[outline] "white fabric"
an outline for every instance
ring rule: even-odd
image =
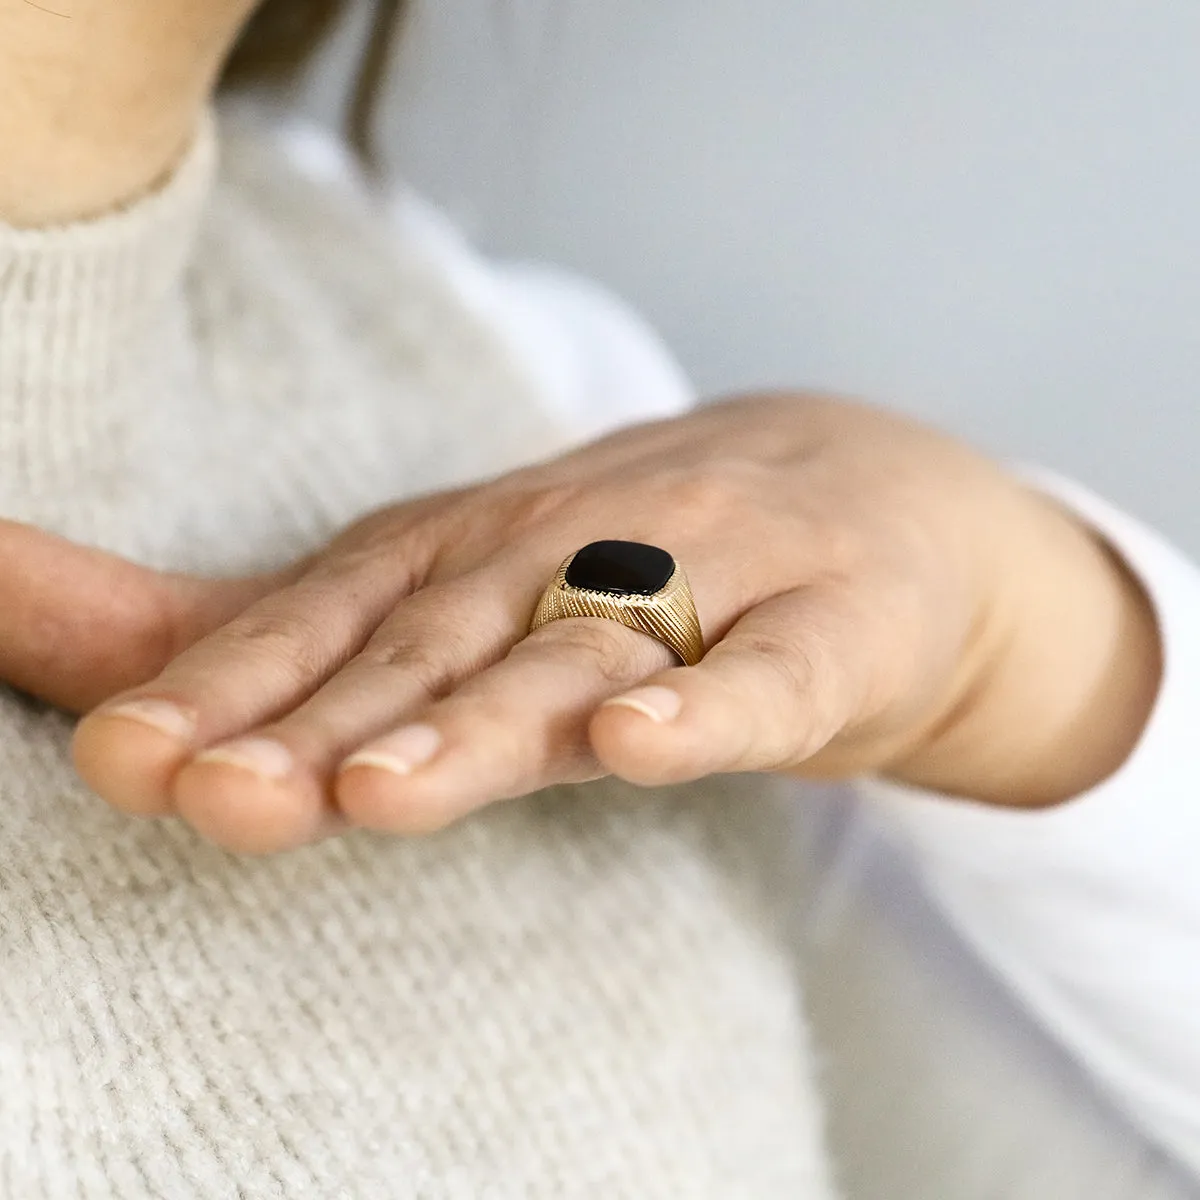
[[[816,948],[816,999],[829,1029],[869,1034],[881,1056],[910,1074],[879,1075],[876,1105],[858,1095],[840,1100],[871,1114],[877,1149],[890,1143],[886,1126],[912,1130],[913,1108],[988,1093],[988,1078],[971,1078],[971,1064],[1023,1064],[1008,1082],[1025,1096],[1021,1112],[1001,1090],[990,1112],[924,1113],[925,1133],[943,1126],[979,1143],[968,1168],[937,1166],[926,1147],[892,1145],[895,1158],[907,1155],[922,1200],[1028,1197],[1032,1200],[1128,1200],[1191,1195],[1200,1173],[1200,773],[1194,749],[1200,706],[1200,572],[1150,531],[1074,485],[1047,476],[1038,481],[1110,539],[1149,590],[1160,618],[1166,650],[1166,676],[1151,722],[1127,766],[1091,794],[1044,813],[1003,811],[875,783],[860,788],[860,802],[843,792],[797,799],[838,833],[817,841],[816,886],[806,909],[805,941]],[[516,354],[540,374],[557,410],[588,436],[636,419],[680,413],[692,402],[683,374],[647,325],[609,293],[560,271],[531,267],[483,267],[445,220],[409,193],[397,195],[396,217],[478,304],[494,315]],[[891,980],[889,1004],[907,989],[909,1009],[890,1013],[894,1039],[900,1025],[926,1040],[927,1057],[906,1061],[877,1022],[846,1009],[845,980],[820,959],[834,945],[855,957],[866,990]],[[907,1167],[899,1162],[863,1165],[876,1151],[860,1144],[840,1148],[859,1157],[843,1170],[865,1181],[850,1195],[915,1196],[917,1191],[894,1190]],[[330,138],[293,126],[286,135],[299,163],[350,177],[352,169]],[[936,912],[903,880],[889,843],[901,841]],[[937,1011],[947,1040],[964,1057],[959,1062],[935,1063]],[[1008,994],[992,991],[963,942],[997,974]],[[1065,1065],[1038,1025],[1071,1053],[1080,1073]],[[869,1068],[855,1076],[859,1093],[874,1086]],[[1184,1166],[1187,1180],[1168,1165],[1155,1146]],[[941,916],[959,932],[956,938],[935,927]],[[970,1156],[971,1146],[957,1146],[946,1155]],[[1004,1131],[979,1127],[988,1120],[1007,1124]],[[1010,996],[1035,1020],[1026,1022]],[[834,1140],[840,1136],[834,1096]],[[867,942],[877,957],[862,959]]]
[[[397,234],[406,246],[421,245],[443,278],[457,288],[459,297],[507,341],[514,358],[535,376],[539,391],[555,418],[567,421],[580,437],[594,437],[629,423],[678,415],[695,402],[695,391],[657,332],[627,304],[594,282],[552,266],[534,263],[487,263],[475,253],[452,222],[410,188],[397,187],[386,199]],[[339,141],[311,122],[289,118],[280,122],[279,137],[292,162],[318,182],[360,189],[365,184],[354,160]]]
[[[1151,531],[1073,484],[1045,479],[1045,485],[1103,533],[1145,583],[1157,610],[1165,649],[1165,674],[1156,706],[1138,746],[1121,771],[1091,792],[1057,808],[1030,812],[1001,810],[876,783],[867,789],[879,800],[879,813],[912,847],[929,892],[961,932],[1055,1037],[1073,1052],[1137,1124],[1200,1176],[1200,849],[1200,778],[1194,749],[1200,704],[1200,572]]]

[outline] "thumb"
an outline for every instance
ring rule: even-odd
[[[70,711],[83,712],[116,693],[151,679],[179,652],[284,582],[283,574],[268,574],[238,579],[214,580],[154,571],[110,554],[80,546],[21,523],[0,520],[0,681]]]

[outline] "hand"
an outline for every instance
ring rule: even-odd
[[[1067,515],[959,444],[875,410],[826,400],[768,397],[717,405],[678,420],[633,428],[554,461],[458,492],[423,498],[373,515],[284,576],[217,583],[158,575],[12,526],[0,540],[0,557],[24,564],[0,583],[0,611],[12,614],[0,674],[55,701],[81,705],[132,683],[81,722],[74,749],[81,774],[111,804],[142,815],[178,813],[217,842],[241,851],[269,851],[303,843],[350,824],[403,833],[431,831],[493,800],[611,772],[640,784],[668,784],[726,771],[794,771],[819,777],[879,772],[993,803],[1049,804],[1080,791],[1115,769],[1133,746],[1157,690],[1158,639],[1145,597],[1103,545]],[[664,545],[689,571],[709,651],[699,667],[679,668],[659,643],[610,621],[562,620],[524,636],[539,594],[567,553],[603,537]]]

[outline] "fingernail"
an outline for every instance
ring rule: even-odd
[[[437,729],[429,725],[417,725],[407,726],[369,748],[358,752],[347,758],[341,766],[342,771],[357,767],[371,767],[388,771],[397,775],[406,776],[430,761],[441,747],[442,739]]]
[[[682,699],[675,690],[659,686],[647,686],[607,700],[602,706],[618,706],[630,708],[641,713],[657,723],[666,723],[677,717],[682,709]]]
[[[108,718],[118,718],[135,722],[182,741],[189,741],[195,733],[196,724],[195,717],[173,704],[161,700],[147,699],[126,702],[109,708],[101,708],[93,715]]]
[[[213,747],[196,756],[195,763],[212,763],[236,767],[249,771],[266,780],[278,780],[288,775],[294,767],[294,758],[287,748],[277,741],[263,738],[244,738]]]

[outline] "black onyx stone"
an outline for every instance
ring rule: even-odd
[[[641,543],[608,540],[592,543],[580,550],[571,561],[565,577],[568,585],[582,589],[624,595],[650,596],[662,590],[675,572],[675,562],[671,555],[659,548]]]

